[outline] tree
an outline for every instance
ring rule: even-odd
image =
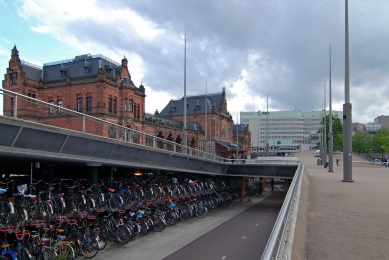
[[[356,131],[353,137],[352,138],[352,147],[354,152],[363,153],[367,153],[372,146],[372,137],[369,132],[363,131]]]
[[[372,139],[372,143],[371,148],[382,153],[386,153],[389,152],[389,130],[387,129],[379,129],[374,135]]]
[[[332,123],[333,143],[333,150],[343,150],[343,126],[341,121],[338,115],[333,115],[332,118]],[[326,139],[327,147],[328,147],[329,134],[328,136],[329,129],[329,115],[326,115],[325,119],[326,121],[326,131],[327,141]],[[323,119],[325,118],[322,118],[322,126],[324,122]],[[321,132],[319,129],[318,133]]]

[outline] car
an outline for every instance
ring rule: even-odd
[[[320,150],[316,150],[314,154],[315,157],[320,157]]]

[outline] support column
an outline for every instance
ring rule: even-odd
[[[98,184],[98,168],[96,167],[92,167],[92,183],[94,184]]]

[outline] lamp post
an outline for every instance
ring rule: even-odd
[[[259,157],[259,152],[260,136],[260,122],[259,124],[260,120],[260,117],[262,112],[261,112],[259,109],[257,113],[258,117],[258,133],[257,148],[257,157]]]
[[[267,114],[266,127],[267,125],[266,130],[266,157],[269,157],[269,146],[268,131],[268,113],[269,115],[268,108],[268,93],[267,96],[267,109],[266,116]]]
[[[344,128],[343,151],[343,182],[353,182],[352,175],[352,124],[351,126],[352,120],[352,105],[350,102],[350,90],[349,81],[350,77],[349,72],[349,42],[348,19],[348,0],[345,0],[345,102],[343,105],[343,122]]]

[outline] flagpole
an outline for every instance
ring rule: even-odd
[[[348,0],[345,0],[345,102],[343,105],[343,123],[344,127],[343,146],[343,182],[353,182],[352,177],[352,105],[350,102],[350,84],[349,79],[350,81],[349,68],[349,41],[348,18]]]
[[[205,146],[204,147],[204,151],[206,150],[207,138],[207,80],[206,78],[205,91],[205,135],[204,142]]]
[[[267,95],[267,114],[266,112],[267,116],[267,121],[266,126],[267,124],[266,130],[267,128],[266,133],[266,157],[269,157],[269,146],[268,131],[269,126],[268,117],[268,113],[269,115],[268,108],[268,93]]]
[[[183,132],[183,143],[185,151],[185,154],[187,154],[187,124],[186,120],[187,112],[186,91],[186,29],[185,31],[185,35],[184,54],[184,113]]]
[[[323,146],[323,167],[326,168],[327,168],[327,144],[326,127],[326,85],[324,81],[324,127]]]
[[[328,134],[329,148],[329,172],[333,172],[333,142],[332,123],[332,99],[331,80],[331,42],[329,48],[330,53],[329,62],[330,60],[329,69],[329,130]]]

